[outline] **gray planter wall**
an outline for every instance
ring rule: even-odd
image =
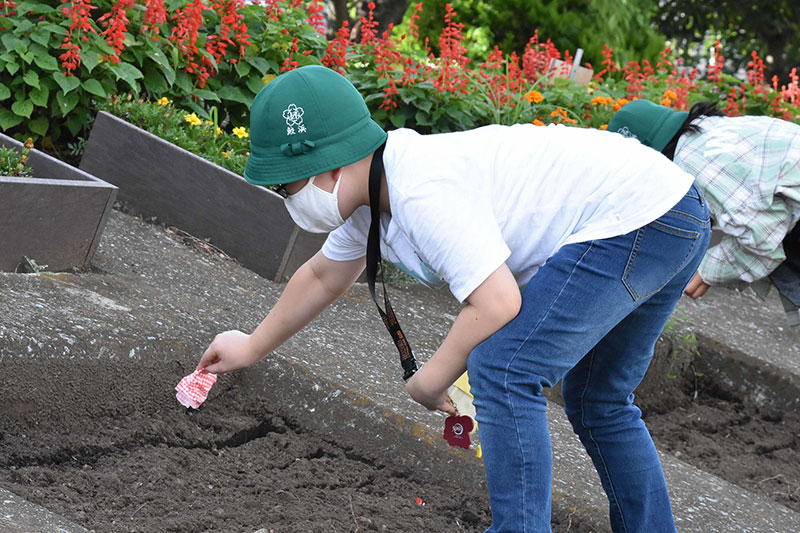
[[[27,178],[0,176],[0,271],[15,271],[26,256],[51,271],[71,270],[74,266],[83,269],[89,267],[117,194],[117,188],[81,170],[34,149],[28,154],[27,165],[33,169],[35,178]],[[22,150],[22,143],[0,133],[0,144]]]
[[[238,260],[242,265],[269,279],[280,281],[289,276],[304,262],[318,251],[326,236],[304,232],[295,225],[284,206],[280,196],[268,189],[250,184],[242,177],[105,112],[99,111],[79,167],[119,187],[119,198],[133,211],[147,218],[155,216],[159,222],[179,228],[199,238],[208,238],[212,244]]]

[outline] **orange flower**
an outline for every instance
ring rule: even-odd
[[[678,99],[677,93],[671,90],[666,90],[663,95],[664,100],[665,99],[669,99],[674,101]]]
[[[672,103],[672,100],[668,98],[664,98],[660,100],[659,104],[663,106],[670,107]]]
[[[535,90],[531,90],[531,91],[527,93],[525,98],[528,102],[537,104],[542,102],[544,98],[543,97],[539,92]]]
[[[600,128],[598,129],[602,130],[606,130],[608,126],[607,124],[604,124],[598,127]]]
[[[567,116],[567,111],[559,107],[550,114],[551,117],[556,118],[560,116],[566,118]]]
[[[599,97],[596,97],[591,100],[591,104],[596,106],[601,105],[608,105],[613,103],[615,98],[609,97],[597,96]]]
[[[543,126],[545,125],[544,122],[537,118],[533,122],[534,125],[539,126]]]
[[[616,100],[616,101],[612,106],[612,108],[615,112],[628,103],[629,103],[629,99],[621,98]]]

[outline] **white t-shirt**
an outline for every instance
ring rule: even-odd
[[[528,124],[509,126],[492,125],[464,132],[422,135],[408,129],[390,131],[383,157],[392,215],[382,213],[381,246],[382,256],[430,287],[448,284],[454,296],[462,303],[504,261],[522,288],[546,260],[567,244],[611,237],[628,233],[660,217],[676,204],[688,190],[693,179],[658,152],[616,133],[558,125],[543,127]],[[360,207],[328,237],[321,250],[328,259],[340,261],[353,260],[365,255],[370,218],[369,206]]]

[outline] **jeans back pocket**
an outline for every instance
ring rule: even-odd
[[[680,217],[677,213],[669,214],[641,228],[637,232],[631,252],[623,274],[622,281],[635,302],[646,298],[659,291],[677,274],[682,271],[695,250],[701,231],[683,228],[667,223],[663,220],[669,216]]]

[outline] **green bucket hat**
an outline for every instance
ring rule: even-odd
[[[356,162],[373,152],[386,140],[387,134],[371,117],[363,99],[355,87],[339,73],[322,66],[313,65],[303,67],[281,74],[259,91],[251,105],[250,152],[244,175],[247,181],[259,185],[272,185],[289,183]]]
[[[630,102],[622,107],[612,118],[606,130],[619,133],[627,137],[632,137],[637,139],[643,144],[661,152],[682,126],[688,114],[687,112],[680,112],[644,99],[638,99]]]

